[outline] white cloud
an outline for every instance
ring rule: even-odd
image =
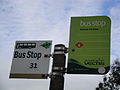
[[[113,27],[115,27],[115,28],[119,27],[119,24],[118,24],[120,20],[119,16],[120,18],[120,12],[119,11],[120,7],[120,3],[117,3],[117,5],[111,8],[110,11],[110,15],[112,18]]]
[[[120,47],[120,42],[119,44],[120,38],[120,27],[119,22],[120,24],[120,17],[119,19],[120,15],[120,11],[119,13],[120,5],[120,3],[115,3],[117,4],[110,9],[110,15],[112,24],[111,28],[112,26],[111,30],[112,28],[112,38],[111,36],[112,43],[112,47],[111,45],[112,49],[112,55],[116,56],[116,57],[120,56],[119,51],[120,53],[119,45]]]
[[[95,88],[99,85],[97,84],[101,81],[102,83],[102,80],[103,76],[101,75],[96,76],[98,75],[67,75],[66,79],[65,80],[65,90],[95,90]]]
[[[76,0],[75,4],[74,1],[70,0],[72,1],[70,5],[69,6],[71,7],[71,11],[69,13],[70,15],[75,16],[82,16],[95,15],[101,15],[102,13],[102,9],[101,5],[103,1],[104,0]]]

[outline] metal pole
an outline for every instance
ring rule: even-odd
[[[61,44],[58,44],[54,46],[53,62],[52,68],[52,72],[50,78],[51,78],[50,83],[50,85],[49,90],[64,90],[64,79],[65,69],[66,71],[65,66],[66,58],[65,54],[67,49],[66,49],[65,45]]]

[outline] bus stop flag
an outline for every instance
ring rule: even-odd
[[[108,72],[110,67],[110,35],[111,21],[109,17],[105,16],[91,16],[87,17],[73,17],[71,18],[70,33],[69,49],[68,54],[68,64],[67,73],[70,74],[104,74]]]

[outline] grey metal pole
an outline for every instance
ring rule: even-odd
[[[60,44],[58,44],[54,46],[53,62],[52,69],[52,73],[50,77],[51,78],[50,83],[50,85],[49,90],[64,90],[64,76],[66,68],[65,70],[66,57],[65,54],[67,51],[65,50],[67,50],[65,46],[66,45]]]

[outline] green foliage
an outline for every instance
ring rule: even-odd
[[[104,76],[103,81],[104,82],[100,82],[98,86],[97,88],[96,86],[96,90],[119,90],[120,86],[120,60],[118,59],[116,59],[114,63],[111,65],[111,69],[109,74]]]

